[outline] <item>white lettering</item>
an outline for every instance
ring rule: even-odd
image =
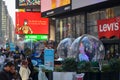
[[[108,24],[104,24],[103,27],[103,31],[106,32],[107,31],[107,27],[110,26]]]
[[[115,25],[111,24],[109,25],[108,26],[108,31],[112,30],[113,32],[113,26]]]
[[[108,24],[99,25],[99,31],[102,32],[111,31],[115,31],[119,30],[119,23],[114,23],[116,22]]]
[[[52,12],[48,12],[47,15],[48,15],[54,14],[54,11],[50,11]]]
[[[116,23],[115,26],[114,30],[116,31],[119,30],[119,23]]]
[[[70,8],[70,6],[68,6],[63,9],[65,10],[69,10]]]

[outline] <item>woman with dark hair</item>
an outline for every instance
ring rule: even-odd
[[[27,56],[28,66],[31,72],[29,77],[33,79],[34,69],[33,65],[31,61],[31,59],[32,58],[28,57]]]

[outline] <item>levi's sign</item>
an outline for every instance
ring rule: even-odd
[[[115,36],[119,38],[120,38],[120,17],[115,17],[117,18],[106,19],[102,20],[98,20],[97,22],[98,28],[98,32],[99,38],[105,37],[108,38]]]

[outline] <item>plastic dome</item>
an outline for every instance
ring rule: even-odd
[[[68,56],[70,52],[70,47],[74,39],[72,38],[66,38],[62,40],[61,41],[58,45],[57,49],[57,53],[59,57],[58,61],[59,59],[62,60],[67,57],[68,57]]]
[[[97,38],[91,35],[89,35],[85,34],[81,36],[74,40],[71,46],[71,50],[70,53],[71,51],[70,56],[76,58],[77,58],[78,61],[96,61],[104,59],[105,51],[104,47],[101,41]]]

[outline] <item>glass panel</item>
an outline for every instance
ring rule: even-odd
[[[66,23],[67,25],[67,19],[65,17],[63,20],[63,38],[66,38],[67,36],[67,28]]]
[[[119,9],[120,11],[120,6],[115,7],[113,8],[114,12],[114,15],[117,16],[115,17],[120,16],[120,12]]]
[[[63,38],[63,22],[61,18],[60,23],[60,40],[64,39]]]
[[[80,35],[80,15],[76,16],[76,37],[79,37]]]
[[[72,37],[75,38],[76,38],[75,34],[76,34],[75,26],[76,26],[75,20],[75,16],[73,16],[72,19]]]
[[[87,16],[87,33],[92,35],[98,37],[97,34],[98,30],[97,32],[98,29],[97,24],[97,20],[99,20],[100,16],[100,11],[95,11],[97,12],[88,13]]]
[[[112,18],[116,15],[114,15],[114,11],[113,8],[107,8],[106,11],[106,18],[109,19],[107,18]]]
[[[72,37],[72,23],[71,25],[72,21],[71,17],[68,17],[68,21],[67,25],[68,29],[68,37]]]
[[[84,21],[84,15],[77,15],[76,18],[76,37],[78,37],[83,34],[84,34],[84,27],[85,29],[84,24],[85,19]]]
[[[59,43],[60,39],[60,21],[58,20],[56,20],[56,36],[55,34],[57,43]]]

